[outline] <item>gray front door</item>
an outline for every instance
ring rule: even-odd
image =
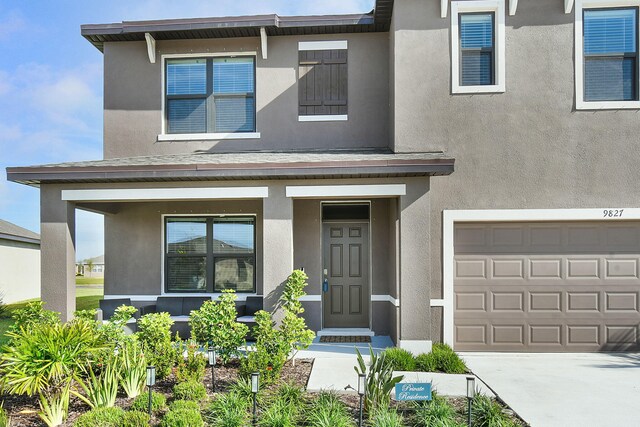
[[[323,285],[323,312],[325,328],[369,328],[369,322],[369,248],[368,223],[324,223],[323,228],[323,269],[325,283]]]

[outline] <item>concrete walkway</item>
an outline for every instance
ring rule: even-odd
[[[473,372],[490,386],[509,406],[534,427],[572,427],[625,426],[640,425],[640,354],[634,353],[592,354],[516,354],[494,353],[461,353],[462,357]]]

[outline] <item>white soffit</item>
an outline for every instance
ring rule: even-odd
[[[344,185],[322,186],[286,186],[286,196],[293,198],[326,197],[372,197],[395,196],[402,196],[406,195],[406,184],[384,184],[380,185]]]
[[[154,37],[149,33],[145,33],[145,38],[147,45],[147,50],[150,63],[155,63],[156,61],[156,41]]]
[[[206,187],[204,188],[159,188],[105,189],[62,190],[62,200],[71,201],[98,201],[102,202],[113,201],[149,201],[172,200],[240,199],[249,198],[268,198],[268,187]]]

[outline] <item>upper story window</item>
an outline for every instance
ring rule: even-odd
[[[452,21],[452,93],[493,93],[505,91],[505,73],[504,0],[495,0],[491,1],[455,1],[451,2]]]
[[[576,6],[576,17],[583,22],[576,22],[576,55],[576,77],[577,107],[587,109],[612,108],[640,108],[638,89],[638,9],[636,0],[636,7],[623,7],[634,2],[628,1],[601,1],[581,1]],[[590,7],[599,5],[617,7]]]
[[[255,71],[255,57],[204,57],[202,58],[168,58],[165,62],[165,133],[186,135],[201,134],[211,134],[215,135],[230,134],[256,133]]]
[[[171,293],[175,292],[206,293],[219,292],[226,289],[232,289],[238,292],[255,292],[255,217],[169,217],[165,221],[165,291]]]
[[[347,41],[321,41],[317,42],[299,42],[299,103],[298,107],[299,113],[299,121],[334,121],[347,120],[348,106],[348,60]]]

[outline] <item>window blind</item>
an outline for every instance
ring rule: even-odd
[[[461,54],[460,61],[460,81],[462,86],[479,85],[494,85],[494,13],[471,13],[460,15],[460,50]]]
[[[616,101],[637,100],[638,34],[637,22],[638,16],[638,8],[624,8],[622,9],[590,9],[584,11],[584,89],[586,101]]]
[[[206,94],[206,59],[195,59],[191,60],[167,60],[167,95],[185,95]]]

